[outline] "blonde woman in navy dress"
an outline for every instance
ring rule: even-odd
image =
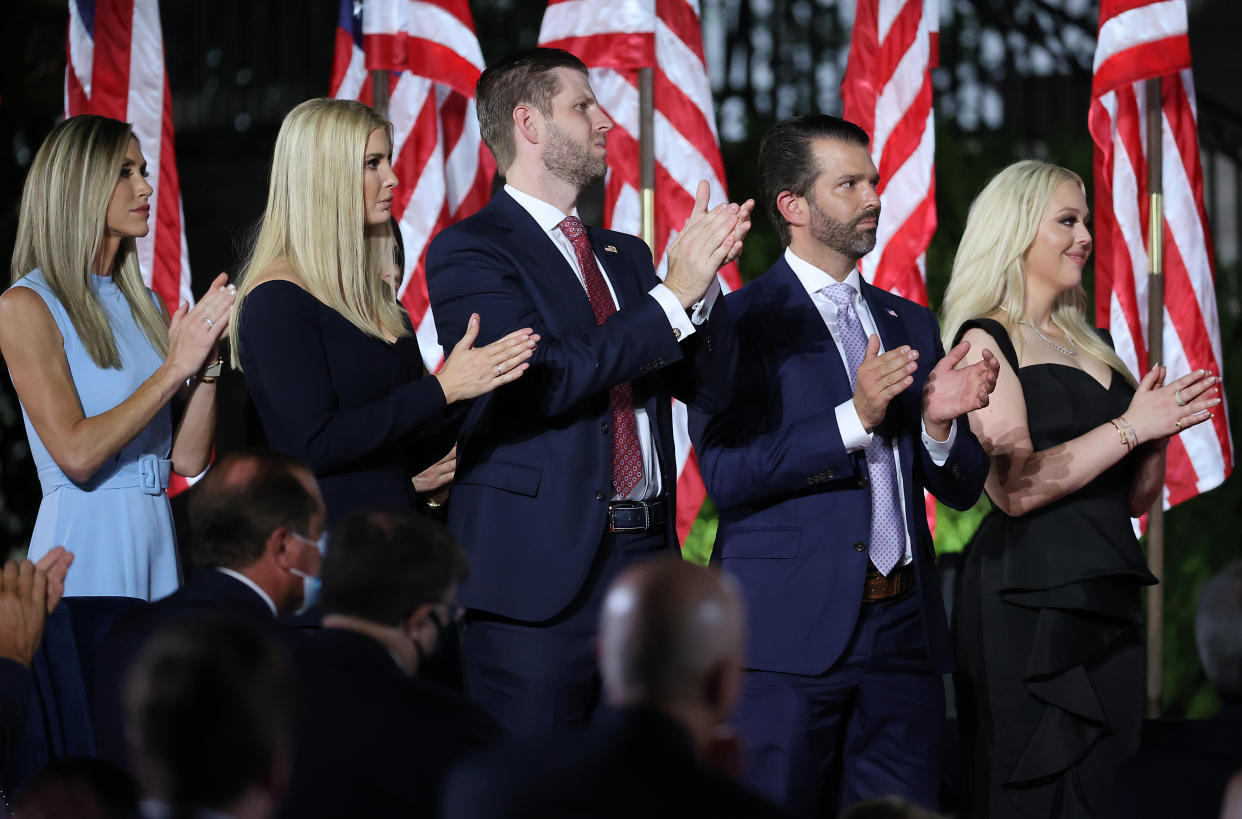
[[[25,184],[12,263],[12,285],[0,298],[0,347],[18,396],[43,495],[28,554],[33,561],[62,544],[77,556],[64,584],[66,595],[116,595],[155,599],[174,591],[180,580],[167,488],[170,471],[190,477],[201,472],[209,462],[215,419],[214,377],[197,378],[226,328],[233,295],[222,274],[192,310],[184,303],[169,317],[155,294],[142,284],[134,239],[148,234],[151,192],[140,144],[126,123],[98,116],[77,116],[57,125],[38,151]],[[180,394],[184,408],[175,420],[169,402]]]
[[[435,375],[425,373],[417,339],[384,274],[394,258],[390,215],[398,180],[392,168],[392,125],[371,108],[357,101],[311,99],[294,108],[284,119],[275,145],[268,200],[251,255],[242,272],[231,331],[234,365],[242,367],[271,448],[307,460],[318,480],[330,522],[359,507],[414,505],[414,490],[437,491],[452,478],[450,453],[462,415],[459,404],[522,376],[539,337],[526,327],[482,348],[471,346],[485,317],[473,316],[464,336]]]

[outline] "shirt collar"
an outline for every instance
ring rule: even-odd
[[[809,294],[813,294],[830,285],[838,283],[835,279],[824,271],[796,255],[791,248],[786,247],[784,258]],[[857,297],[861,291],[861,278],[856,265],[847,276],[843,283],[851,287]]]
[[[279,616],[277,608],[270,595],[251,579],[243,574],[231,569],[217,565],[216,570],[229,576],[237,580],[245,585],[255,592],[267,605],[271,611],[274,617]]]
[[[520,206],[530,214],[545,232],[549,232],[555,228],[566,218],[566,214],[556,206],[531,195],[518,190],[506,183],[504,189]],[[579,216],[576,207],[569,214],[575,216]]]

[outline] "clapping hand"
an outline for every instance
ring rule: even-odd
[[[924,425],[933,439],[944,440],[948,437],[948,426],[955,418],[988,405],[999,375],[999,361],[990,350],[984,348],[981,360],[965,367],[956,368],[970,348],[970,342],[962,341],[948,352],[935,366],[924,383],[923,392],[923,409]]]
[[[695,203],[683,229],[667,249],[668,272],[664,283],[687,309],[702,298],[722,266],[736,259],[741,252],[743,240],[751,227],[750,215],[754,205],[753,200],[748,200],[740,206],[734,203],[722,204],[711,210],[707,209],[711,189],[706,181],[700,181],[696,193]]]
[[[1139,444],[1167,438],[1211,418],[1213,408],[1221,403],[1219,384],[1220,379],[1207,369],[1195,370],[1168,384],[1163,384],[1168,368],[1156,365],[1143,377],[1125,415],[1133,428]]]

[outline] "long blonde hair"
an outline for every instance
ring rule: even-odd
[[[942,338],[947,349],[963,324],[974,317],[991,316],[1003,324],[1019,350],[1022,340],[1016,326],[1025,308],[1025,258],[1056,189],[1067,180],[1085,192],[1084,181],[1074,172],[1053,164],[1037,160],[1023,160],[1010,165],[995,176],[972,202],[942,305]],[[1113,349],[1101,339],[1086,317],[1086,293],[1081,284],[1060,293],[1054,303],[1051,320],[1078,348],[1084,349],[1122,374],[1134,386],[1137,382]]]
[[[49,287],[61,303],[91,359],[101,368],[120,369],[123,363],[106,312],[91,284],[92,267],[104,242],[108,206],[119,179],[131,137],[135,138],[128,124],[102,116],[85,115],[68,118],[54,128],[37,152],[23,188],[18,227],[11,263],[11,280],[15,283],[35,268],[41,269]],[[161,355],[168,355],[168,334],[164,319],[141,279],[134,238],[121,239],[110,273],[128,303],[136,323]]]
[[[268,199],[248,263],[244,266],[230,324],[233,366],[240,368],[240,318],[245,299],[264,269],[283,258],[301,279],[307,292],[340,314],[361,331],[376,338],[408,336],[409,329],[382,273],[393,257],[393,234],[388,225],[368,226],[365,222],[362,178],[367,140],[372,131],[383,128],[392,139],[392,125],[370,107],[355,101],[319,98],[301,103],[285,117],[275,144]]]

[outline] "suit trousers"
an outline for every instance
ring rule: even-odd
[[[733,720],[746,749],[747,783],[763,795],[805,817],[830,817],[857,801],[896,794],[934,811],[938,801],[945,701],[942,679],[930,663],[918,595],[912,590],[892,600],[862,603],[855,629],[841,657],[825,674],[810,676],[758,670],[747,670],[740,706]]]
[[[583,588],[565,610],[545,622],[523,622],[471,608],[463,618],[462,649],[467,688],[471,697],[488,711],[508,733],[534,738],[588,723],[600,700],[601,681],[595,656],[594,643],[603,599],[612,580],[628,566],[671,552],[666,531],[662,528],[642,533],[604,533]]]

